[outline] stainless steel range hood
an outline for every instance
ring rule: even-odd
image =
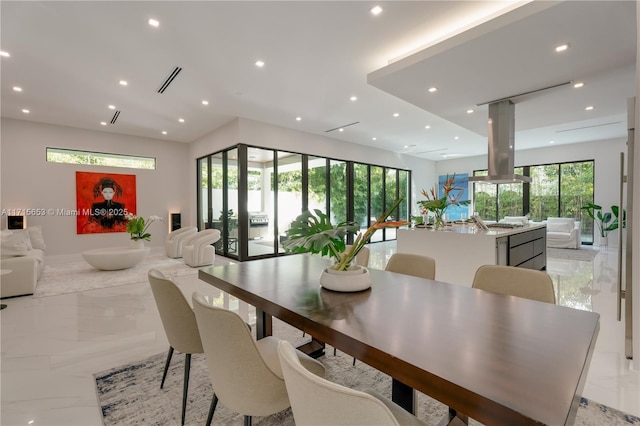
[[[489,104],[488,137],[488,176],[474,176],[469,178],[469,181],[491,183],[520,183],[531,182],[531,178],[526,176],[519,175],[514,173],[514,145],[515,123],[515,104],[510,100],[503,100]]]

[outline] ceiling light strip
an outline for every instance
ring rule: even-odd
[[[556,133],[567,132],[571,131],[587,129],[592,128],[605,126],[614,125],[622,123],[621,121],[616,121],[618,122],[612,122],[587,126],[574,128],[567,129],[561,130],[557,130]]]
[[[115,124],[115,123],[119,116],[121,111],[119,110],[115,112],[110,122],[111,124]]]
[[[355,125],[361,123],[358,121],[352,123],[340,126],[327,130],[325,130],[326,133],[341,129],[343,129],[347,127]]]
[[[498,99],[480,103],[476,104],[477,107],[490,104],[513,99],[522,96],[550,89],[572,84],[572,81],[568,81],[563,83],[555,84],[550,86],[529,91],[513,95]]]
[[[164,92],[177,76],[181,71],[183,69],[180,67],[175,67],[175,68],[167,78],[162,84],[158,90],[157,93],[164,93]]]

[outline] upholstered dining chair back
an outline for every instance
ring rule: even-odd
[[[278,345],[278,352],[294,418],[296,425],[316,425],[320,426],[329,425],[379,425],[424,424],[409,413],[392,402],[358,390],[351,389],[327,380],[310,372],[300,363],[292,345],[286,341],[281,341]]]
[[[483,265],[476,270],[472,286],[471,287],[489,291],[555,304],[556,300],[552,279],[546,272],[524,268],[508,266],[490,265]]]
[[[368,267],[369,264],[370,252],[369,248],[365,247],[363,247],[358,253],[356,256],[356,264],[363,267]],[[346,247],[346,251],[350,250],[351,249],[351,245],[347,245]]]
[[[198,232],[197,227],[193,226],[186,226],[173,231],[168,234],[165,240],[165,252],[168,257],[173,258],[178,258],[182,257],[183,242],[185,238]]]
[[[193,304],[206,356],[206,362],[216,397],[228,408],[247,417],[252,416],[263,416],[273,414],[288,408],[290,405],[277,353],[277,345],[280,340],[271,335],[256,342],[241,317],[237,313],[213,306],[204,295],[196,291],[193,295]],[[300,356],[306,357],[311,369],[315,368],[318,374],[324,375],[324,368],[320,363],[300,353]],[[212,401],[212,412],[215,408],[215,402]]]
[[[185,421],[191,358],[192,354],[204,352],[199,333],[194,313],[184,295],[174,282],[166,278],[158,269],[151,269],[148,273],[148,278],[160,317],[170,345],[160,386],[163,387],[174,350],[175,349],[185,354],[185,360],[183,386],[182,417],[182,425]]]
[[[394,253],[390,258],[385,269],[387,271],[405,274],[433,280],[435,279],[436,267],[435,259],[427,256],[414,254],[402,253]]]
[[[148,277],[152,291],[168,341],[173,348],[183,353],[203,353],[203,349],[194,313],[183,294],[173,281],[164,277],[163,273],[155,269],[151,269],[148,274]]]

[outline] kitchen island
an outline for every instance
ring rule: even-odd
[[[539,270],[546,270],[546,224],[530,224],[510,229],[494,228],[484,231],[471,224],[447,226],[439,231],[429,228],[399,229],[397,233],[397,252],[419,254],[433,257],[436,262],[436,280],[471,287],[476,270],[481,266],[486,264],[515,266]]]

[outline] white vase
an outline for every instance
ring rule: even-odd
[[[320,279],[320,283],[322,287],[330,290],[342,292],[355,292],[365,290],[371,287],[371,281],[368,269],[357,265],[346,271],[339,271],[332,268],[325,268],[322,273]]]
[[[603,248],[606,248],[608,245],[608,237],[600,237],[599,242],[599,246]]]
[[[140,249],[144,248],[144,240],[130,240],[130,247],[134,249]]]

